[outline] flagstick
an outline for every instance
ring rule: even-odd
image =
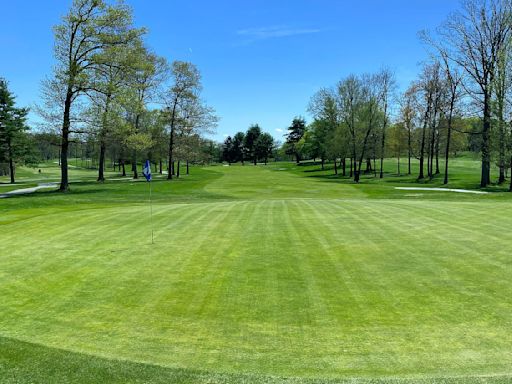
[[[154,233],[153,228],[152,209],[152,192],[151,181],[149,181],[149,193],[150,211],[150,216],[151,234],[151,241],[153,245],[154,243]]]

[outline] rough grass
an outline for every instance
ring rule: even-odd
[[[195,169],[190,177],[170,183],[158,180],[153,184],[155,244],[151,246],[146,182],[108,182],[98,186],[86,171],[73,170],[84,182],[73,185],[71,195],[46,192],[0,200],[0,337],[0,382],[18,383],[33,382],[226,382],[289,383],[338,382],[507,382],[512,379],[511,272],[512,262],[509,258],[512,202],[505,192],[481,196],[428,192],[417,194],[395,190],[393,186],[408,184],[407,177],[377,182],[368,178],[359,186],[316,167],[279,164],[266,167],[238,166]]]

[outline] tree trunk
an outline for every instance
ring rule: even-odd
[[[512,157],[511,155],[510,164],[511,173],[510,184],[509,191],[512,192]]]
[[[177,165],[176,173],[176,177],[179,178],[180,176],[180,160],[178,160]]]
[[[435,150],[436,169],[435,173],[436,175],[440,174],[439,160],[440,142],[439,144],[440,137],[439,130],[436,131]]]
[[[481,178],[481,182],[480,186],[483,188],[490,184],[490,139],[491,119],[490,96],[488,92],[484,96],[484,116],[482,138],[482,157]]]
[[[444,179],[443,184],[448,184],[449,174],[449,154],[451,141],[453,113],[455,100],[453,96],[452,97],[450,104],[450,108],[448,120],[447,125],[448,125],[447,130],[447,139],[445,157],[445,166]]]
[[[351,157],[350,160],[350,168],[349,177],[352,178],[353,176],[353,157]]]
[[[159,164],[159,174],[163,175],[161,174],[163,174],[163,167],[162,160],[160,157]]]
[[[171,114],[170,129],[170,135],[168,153],[168,162],[169,168],[168,175],[167,179],[170,180],[173,178],[173,164],[174,160],[173,155],[174,145],[175,123],[176,111],[178,100],[179,99],[175,98],[173,104],[173,109]]]
[[[105,160],[106,148],[106,136],[108,132],[108,121],[107,121],[109,109],[110,101],[112,96],[110,94],[106,94],[105,109],[103,112],[101,132],[100,133],[100,152],[98,173],[98,177],[97,182],[104,182],[105,178],[104,177]]]
[[[337,163],[337,159],[335,157],[334,162],[334,169],[335,175],[338,175]]]
[[[9,165],[10,179],[10,183],[13,184],[15,183],[15,167],[13,159],[12,149],[11,144],[9,139],[8,145],[9,155]]]
[[[104,169],[105,157],[106,147],[105,142],[103,138],[101,138],[100,149],[99,164],[97,181],[99,182],[103,182],[105,181],[104,174]]]
[[[408,175],[412,174],[411,167],[412,147],[412,143],[411,134],[410,124],[408,124]]]
[[[435,124],[432,128],[432,133],[429,150],[429,159],[430,157],[429,164],[429,177],[432,178],[433,176],[433,166],[434,162],[435,146]]]
[[[167,179],[170,180],[173,178],[173,165],[174,161],[173,157],[174,137],[174,129],[171,127],[170,137],[168,155],[168,174]]]
[[[503,108],[502,103],[498,103],[500,104],[498,114],[499,114],[498,118],[499,136],[499,175],[499,184],[503,184],[505,181],[505,171],[506,167],[505,162],[506,142],[504,125],[503,116]]]
[[[426,132],[428,124],[428,120],[430,113],[430,107],[431,107],[430,103],[431,97],[429,96],[427,104],[427,108],[425,112],[424,121],[422,132],[422,137],[420,149],[420,169],[419,173],[418,180],[424,179],[424,156],[425,152]]]
[[[65,100],[62,131],[61,142],[60,158],[61,176],[61,180],[59,188],[59,191],[64,192],[69,191],[68,164],[68,159],[69,139],[71,104],[73,95],[71,87],[68,87]]]
[[[372,167],[371,158],[367,158],[366,161],[366,168],[365,173],[368,174],[372,172]]]
[[[186,164],[186,175],[189,175],[189,162],[187,159]]]
[[[346,176],[346,160],[345,156],[342,160],[342,175],[345,176]]]
[[[385,152],[385,142],[386,134],[387,118],[385,118],[385,122],[383,128],[381,146],[381,150],[380,169],[380,173],[379,177],[381,180],[384,176],[383,168]]]
[[[132,161],[132,165],[133,179],[138,179],[137,161],[137,153],[135,149],[133,152]]]

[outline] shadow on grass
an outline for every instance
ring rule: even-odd
[[[289,378],[251,374],[219,373],[189,369],[171,368],[151,364],[120,360],[109,359],[18,340],[12,338],[0,337],[0,355],[2,383],[16,384],[29,383],[135,383],[163,383],[198,383],[203,384],[210,383],[227,384],[231,383],[278,384],[318,384],[323,383],[382,384],[387,383],[400,384],[413,383],[418,384],[437,383],[452,384],[475,383],[503,384],[510,383],[512,376],[443,378],[407,379],[319,379]]]

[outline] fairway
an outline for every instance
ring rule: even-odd
[[[406,379],[460,378],[465,383],[482,376],[505,382],[512,377],[512,301],[510,245],[512,222],[512,204],[505,194],[473,195],[395,190],[395,184],[353,184],[323,177],[312,168],[277,165],[195,168],[191,178],[174,182],[155,181],[154,223],[156,244],[151,245],[146,183],[106,182],[107,193],[97,192],[93,183],[75,184],[66,204],[60,194],[44,192],[1,200],[0,237],[0,333],[7,352],[19,348],[44,348],[78,353],[97,365],[95,358],[156,365],[164,377],[166,369],[229,375],[225,382],[241,382],[237,375],[323,379]],[[0,351],[0,366],[14,378],[19,357]]]

